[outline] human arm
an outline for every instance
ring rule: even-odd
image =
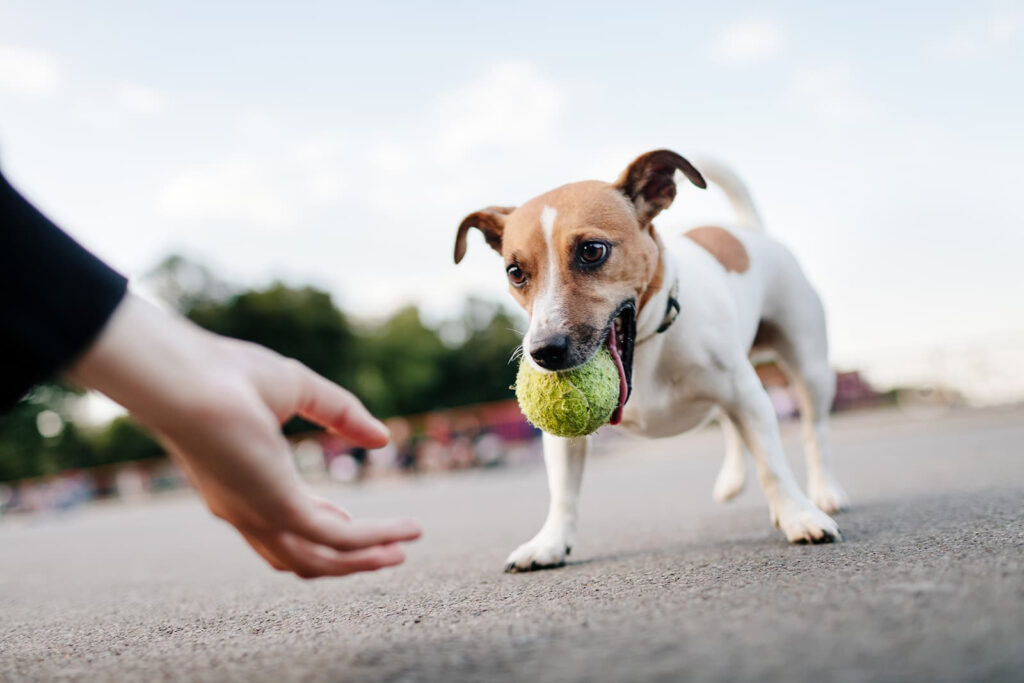
[[[387,432],[352,395],[297,363],[256,345],[217,336],[126,293],[126,280],[74,241],[26,201],[0,174],[0,410],[13,403],[36,382],[61,373],[118,401],[156,434],[185,469],[212,511],[237,527],[248,542],[273,566],[304,576],[338,575],[401,563],[404,553],[395,543],[416,538],[420,530],[413,522],[352,522],[343,510],[312,495],[298,478],[279,424],[296,413],[370,448],[387,442]]]

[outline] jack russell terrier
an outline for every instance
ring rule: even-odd
[[[740,493],[745,481],[743,446],[752,454],[773,522],[794,543],[825,543],[841,540],[839,529],[829,515],[845,506],[846,498],[830,470],[825,457],[828,415],[836,384],[829,363],[824,309],[790,251],[766,235],[747,189],[730,171],[713,164],[703,166],[704,173],[725,192],[738,217],[736,227],[701,226],[672,241],[670,253],[651,221],[674,201],[676,170],[699,188],[707,188],[703,175],[678,153],[659,149],[636,158],[614,183],[586,181],[561,186],[516,207],[491,207],[468,215],[458,228],[454,253],[456,264],[464,258],[468,229],[479,228],[489,245],[503,256],[511,293],[531,318],[522,346],[528,361],[541,371],[567,370],[588,361],[603,344],[608,346],[619,367],[622,391],[611,421],[630,433],[652,438],[676,436],[717,416],[725,433],[726,456],[712,493],[716,500],[725,501]],[[507,571],[523,571],[562,566],[575,541],[578,499],[588,439],[543,435],[543,449],[549,483],[550,507],[542,530],[508,556]],[[787,463],[773,406],[760,381],[751,359],[773,358],[785,372],[799,401],[808,479],[808,495],[800,489]]]

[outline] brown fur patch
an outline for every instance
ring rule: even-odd
[[[659,255],[655,273],[653,277],[641,296],[637,308],[637,314],[645,307],[648,302],[664,285],[664,264]],[[659,248],[660,253],[664,248],[652,225],[648,228],[652,237]]]
[[[755,369],[764,387],[786,387],[790,385],[787,377],[777,363],[758,364]]]
[[[510,214],[504,226],[501,250],[506,262],[518,265],[528,278],[524,287],[510,287],[511,294],[532,317],[536,297],[549,286],[548,278],[556,278],[553,309],[559,311],[565,333],[584,346],[594,342],[617,307],[625,300],[632,298],[639,302],[654,280],[660,263],[660,248],[652,234],[638,222],[633,206],[623,194],[610,184],[597,181],[586,181],[557,188],[525,203]],[[611,246],[611,254],[604,265],[592,271],[584,271],[574,265],[574,250],[581,241],[593,239],[604,241]],[[540,220],[545,206],[557,211],[549,243]],[[552,268],[549,262],[553,256],[557,260]]]
[[[745,272],[749,269],[750,263],[749,255],[742,243],[729,231],[717,226],[703,226],[687,231],[685,235],[709,252],[727,271],[741,273]]]

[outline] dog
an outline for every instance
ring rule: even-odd
[[[703,173],[676,152],[662,149],[636,157],[615,182],[586,181],[560,186],[517,207],[494,206],[469,214],[458,227],[453,254],[457,265],[465,256],[468,230],[480,229],[488,245],[502,255],[511,294],[531,318],[521,347],[528,362],[543,372],[563,371],[587,362],[603,345],[609,348],[620,372],[620,398],[610,422],[632,434],[655,438],[674,436],[718,418],[725,433],[726,455],[712,493],[721,502],[734,496],[744,487],[744,447],[750,452],[769,505],[770,520],[793,543],[824,543],[842,540],[832,514],[848,503],[826,459],[828,418],[836,381],[829,364],[824,307],[790,251],[767,235],[748,191],[731,171],[717,164],[702,165]],[[575,543],[579,491],[589,438],[558,438],[545,433],[542,442],[550,493],[548,516],[539,532],[507,557],[506,571],[526,571],[562,566]],[[724,191],[736,214],[736,225],[702,226],[672,241],[671,252],[651,221],[676,198],[676,171],[701,190],[707,187],[704,174]],[[787,463],[772,403],[751,360],[771,357],[784,370],[796,395],[800,411],[808,478],[808,494],[800,489]]]

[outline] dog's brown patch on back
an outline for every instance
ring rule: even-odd
[[[740,273],[744,273],[749,269],[750,263],[749,256],[743,244],[729,231],[717,226],[703,226],[687,231],[685,235],[709,252],[727,271]]]

